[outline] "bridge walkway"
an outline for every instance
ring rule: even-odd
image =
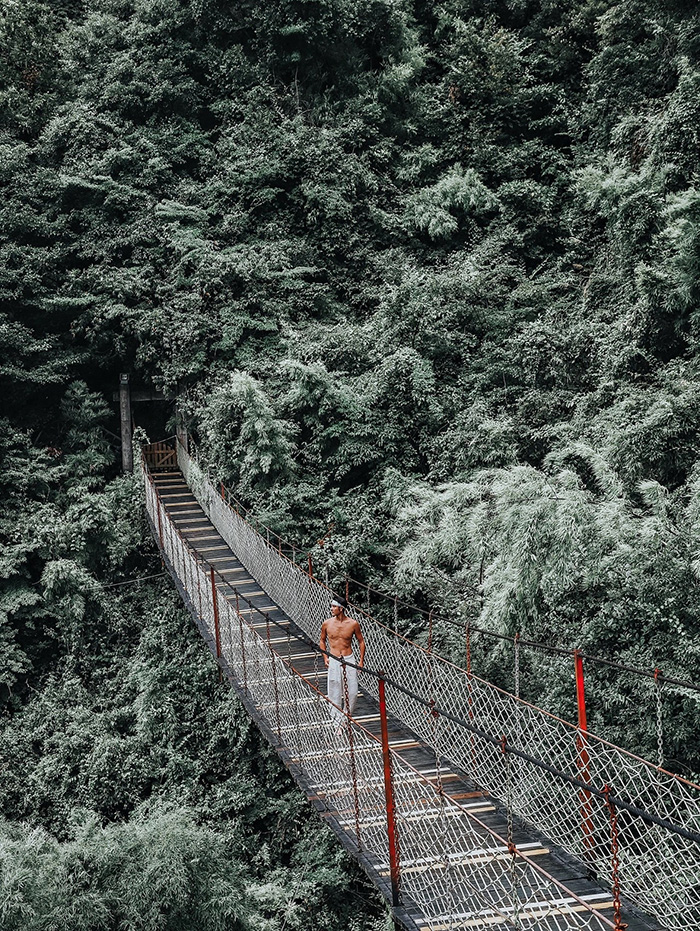
[[[419,882],[422,889],[444,889],[445,871],[455,873],[448,895],[440,893],[427,914],[424,896],[420,909],[404,889],[394,915],[409,931],[456,931],[494,927],[535,927],[544,931],[574,928],[613,928],[614,905],[612,893],[592,880],[578,862],[515,820],[511,837],[516,846],[558,890],[558,897],[533,901],[531,896],[520,908],[511,904],[518,899],[518,880],[514,870],[510,887],[494,891],[492,875],[484,868],[484,889],[474,888],[473,880],[465,883],[459,867],[470,860],[475,864],[511,857],[506,843],[494,850],[491,831],[505,839],[509,830],[505,807],[469,781],[464,772],[430,748],[393,715],[387,715],[389,745],[418,777],[435,788],[436,793],[422,800],[414,815],[435,854],[401,862],[401,877]],[[150,473],[168,519],[202,562],[215,570],[215,587],[252,629],[265,636],[270,647],[319,693],[326,690],[326,673],[322,656],[307,635],[275,604],[239,560],[206,515],[179,470]],[[251,716],[255,719],[319,814],[361,864],[371,880],[391,902],[390,865],[369,852],[363,840],[375,831],[386,832],[386,818],[373,797],[366,808],[348,806],[347,796],[354,770],[347,735],[337,733],[337,723],[321,714],[316,756],[338,760],[340,780],[332,784],[317,783],[308,775],[313,751],[298,759],[285,747],[284,735],[269,724],[274,711],[255,702],[228,665],[224,654],[219,661]],[[381,721],[377,703],[361,687],[353,720],[381,740]],[[659,926],[628,906],[623,915],[629,931],[651,931]],[[463,826],[465,842],[458,861],[453,851],[445,857],[445,833],[453,834]],[[217,644],[195,609],[191,612],[216,656]],[[444,807],[447,799],[460,803],[458,809]],[[581,914],[582,924],[570,924],[573,914]],[[192,609],[191,600],[181,588],[181,593]],[[473,843],[481,832],[484,843]]]

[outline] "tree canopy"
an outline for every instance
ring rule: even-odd
[[[3,927],[265,928],[374,929],[385,919],[357,873],[308,814],[270,753],[222,689],[165,580],[139,513],[136,482],[118,474],[117,419],[112,396],[120,371],[178,401],[206,458],[267,524],[317,554],[335,580],[346,574],[499,633],[584,649],[692,680],[700,653],[700,390],[698,306],[700,271],[700,13],[677,0],[307,0],[226,3],[221,0],[6,0],[0,12],[0,485],[2,492],[0,575],[0,847]],[[650,699],[626,678],[600,672],[591,722],[606,735],[653,754],[654,721],[630,725],[626,712]],[[698,778],[698,698],[681,690],[667,695],[666,740],[669,765]],[[532,664],[528,697],[560,710],[572,698],[560,675]],[[483,672],[503,682],[504,653],[483,651]],[[355,915],[347,906],[347,890],[363,899]],[[405,630],[421,638],[420,622],[404,617]],[[443,647],[459,660],[462,646],[446,637]]]

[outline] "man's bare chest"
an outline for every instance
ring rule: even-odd
[[[328,634],[331,639],[337,639],[349,642],[352,639],[354,627],[353,621],[335,622],[327,624],[327,630]]]

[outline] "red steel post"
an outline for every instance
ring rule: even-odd
[[[585,692],[583,668],[583,657],[577,648],[574,653],[576,676],[577,704],[578,714],[578,727],[583,732],[587,731],[587,719],[585,699]]]
[[[381,734],[383,753],[384,779],[386,806],[390,872],[392,893],[392,906],[397,907],[400,903],[399,893],[400,887],[400,869],[398,845],[398,835],[395,816],[395,808],[388,731],[384,673],[380,673],[378,681],[379,693],[379,705],[381,724]]]
[[[590,783],[589,756],[586,739],[587,729],[587,719],[583,665],[583,657],[577,648],[574,652],[576,682],[578,720],[577,745],[577,760],[581,781],[587,784]],[[591,793],[582,789],[579,793],[580,803],[580,810],[585,853],[588,858],[592,860],[595,842],[592,815]]]
[[[190,560],[188,548],[185,544],[184,549],[184,562],[183,566],[184,586],[187,594],[191,597],[192,594],[189,576],[190,572]],[[184,537],[183,542],[184,544]]]
[[[182,547],[182,540],[176,535],[173,543],[172,552],[172,559],[176,574],[182,580],[182,557],[181,553]]]
[[[467,676],[471,676],[471,628],[469,620],[466,625],[465,634],[466,665]]]
[[[313,569],[312,558],[310,554],[308,557],[308,570],[309,578],[313,578]]]

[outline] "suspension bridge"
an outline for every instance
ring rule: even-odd
[[[352,716],[342,713],[326,699],[326,666],[318,642],[322,622],[328,615],[332,591],[285,553],[280,542],[248,521],[180,438],[175,447],[160,442],[143,448],[142,463],[147,515],[166,566],[220,668],[305,795],[391,905],[395,921],[408,931],[482,931],[492,928],[610,931],[700,931],[700,787],[632,754],[509,693],[410,640],[355,607],[348,612],[360,620],[367,645],[366,665],[360,672],[361,695]]]

